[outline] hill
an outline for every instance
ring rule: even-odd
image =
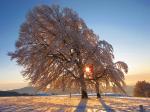
[[[16,92],[22,94],[32,94],[33,95],[37,93],[38,92],[35,88],[31,87],[23,87],[23,88],[11,90],[11,91]]]
[[[29,94],[24,94],[26,93],[21,94],[17,92],[9,91],[0,91],[0,97],[11,96],[29,96]]]

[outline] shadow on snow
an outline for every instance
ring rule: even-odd
[[[102,98],[99,99],[99,100],[106,112],[115,112],[112,108],[107,105],[106,104]]]
[[[88,99],[81,99],[78,105],[76,110],[74,111],[77,112],[84,112],[86,108],[87,100]]]

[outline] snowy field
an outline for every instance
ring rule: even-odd
[[[0,112],[139,112],[139,105],[143,105],[144,108],[146,112],[150,112],[150,98],[144,98],[126,97],[102,97],[102,99],[96,99],[96,97],[92,96],[87,100],[81,100],[79,96],[72,96],[72,98],[71,98],[68,96],[31,96],[27,97],[0,97]]]

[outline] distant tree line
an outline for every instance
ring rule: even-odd
[[[0,97],[9,96],[32,96],[30,94],[26,94],[26,93],[21,94],[17,92],[11,91],[0,91]]]
[[[145,81],[138,81],[135,86],[134,89],[134,96],[139,97],[150,97],[150,83]]]

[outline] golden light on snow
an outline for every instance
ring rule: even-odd
[[[102,100],[98,99],[97,100],[95,96],[90,97],[88,100],[82,99],[78,96],[74,96],[74,94],[71,98],[67,96],[69,95],[63,96],[55,96],[51,95],[53,96],[33,96],[15,97],[0,97],[0,104],[1,108],[0,108],[2,112],[6,111],[13,112],[15,106],[16,111],[20,111],[21,112],[25,111],[27,112],[31,110],[33,111],[50,112],[57,112],[61,110],[61,111],[66,112],[76,112],[74,111],[81,112],[86,112],[84,111],[91,112],[106,112],[106,110],[111,110],[108,112],[115,110],[113,111],[120,112],[124,111],[133,112],[137,112],[139,109],[139,105],[144,105],[144,109],[148,111],[150,110],[149,105],[150,99],[148,98],[143,98],[131,97],[133,98],[127,97],[121,97],[123,98],[117,97],[112,97],[104,96],[103,95]],[[1,106],[5,105],[5,107],[4,108]],[[108,105],[107,107],[105,106]]]

